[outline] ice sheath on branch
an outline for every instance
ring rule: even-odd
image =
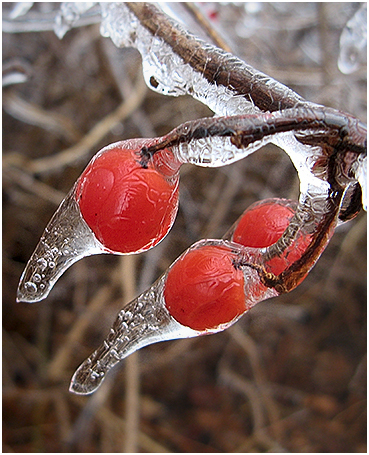
[[[299,130],[298,125],[304,124],[309,113],[308,109],[319,107],[301,98],[292,90],[264,74],[259,72],[236,57],[191,35],[161,11],[153,3],[102,3],[103,20],[101,29],[104,36],[109,36],[118,47],[132,46],[138,49],[142,56],[144,76],[149,87],[161,93],[176,96],[188,94],[204,103],[218,115],[226,116],[252,113],[269,112],[298,108],[295,130]],[[305,195],[327,196],[328,187],[315,179],[311,169],[317,160],[322,168],[322,142],[329,143],[330,130],[323,127],[318,136],[322,141],[305,141],[304,146],[297,140],[294,133],[277,136],[270,135],[268,141],[278,145],[289,154],[299,174],[300,182],[301,200],[305,200]],[[202,149],[200,143],[190,160],[196,162],[196,155],[204,155],[203,150],[218,149],[218,155],[224,164],[227,160],[227,149],[222,155],[221,144],[214,142],[213,146],[205,141]],[[364,153],[360,153],[355,176],[366,194],[366,185]],[[362,124],[354,134],[354,139],[362,143],[367,131]],[[250,152],[255,150],[265,143],[255,144],[255,137]],[[209,159],[205,165],[209,166],[217,165],[217,161]],[[202,160],[198,158],[197,165]],[[337,115],[346,115],[338,112]]]
[[[205,104],[218,115],[233,115],[266,111],[273,111],[312,104],[303,99],[292,90],[250,66],[236,57],[190,34],[166,15],[152,3],[111,3],[101,3],[103,17],[101,29],[103,36],[109,36],[117,47],[135,47],[141,53],[145,78],[149,87],[160,93],[176,96],[188,94]]]
[[[330,217],[346,195],[345,210],[340,212],[342,220],[348,219],[360,210],[361,188],[356,182],[360,183],[366,195],[366,127],[358,120],[347,114],[306,101],[289,88],[253,68],[234,56],[193,36],[168,17],[153,4],[143,3],[108,4],[103,5],[102,35],[110,37],[117,46],[134,46],[142,54],[144,75],[148,85],[158,92],[175,96],[189,94],[205,104],[218,115],[234,116],[243,113],[243,126],[237,125],[238,118],[203,120],[186,123],[167,135],[161,144],[173,146],[179,160],[209,167],[225,165],[247,156],[269,141],[276,144],[288,153],[299,174],[300,184],[300,203],[293,223],[294,227],[309,224],[311,230],[324,223],[324,216]],[[332,202],[332,193],[341,189],[341,197]],[[160,143],[142,153],[155,153],[155,147],[160,150]],[[261,114],[277,111],[275,117]],[[241,131],[247,121],[249,132]]]

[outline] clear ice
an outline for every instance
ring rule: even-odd
[[[46,298],[57,280],[71,265],[80,259],[87,256],[106,252],[91,230],[82,218],[75,196],[75,185],[57,210],[47,226],[21,277],[17,293],[17,301],[33,303]]]
[[[184,63],[181,57],[173,52],[170,46],[157,36],[153,36],[139,21],[126,5],[121,3],[101,3],[102,13],[101,34],[106,37],[110,37],[117,47],[136,47],[141,54],[143,62],[143,72],[147,85],[152,89],[165,95],[178,96],[188,94],[205,104],[218,115],[224,116],[260,112],[253,102],[251,93],[248,97],[235,94],[232,90],[222,85],[210,84],[201,72],[194,71],[190,64]],[[203,49],[218,53],[225,59],[232,63],[233,67],[248,72],[251,67],[230,54],[226,54],[197,38]],[[266,81],[281,87],[281,90],[290,90],[262,74],[258,73],[260,77],[264,77]],[[155,85],[151,82],[155,79]]]
[[[172,318],[166,308],[163,297],[163,288],[165,280],[165,275],[138,297],[126,305],[119,313],[107,337],[98,349],[87,359],[83,362],[73,375],[70,386],[70,391],[79,394],[88,394],[94,392],[100,385],[109,370],[126,357],[137,350],[147,345],[161,341],[198,336],[199,332],[183,326]]]
[[[164,288],[167,275],[171,267],[151,286],[151,287],[125,306],[119,313],[107,337],[96,351],[81,364],[73,375],[70,385],[70,391],[79,394],[89,394],[95,391],[101,384],[109,370],[126,357],[141,348],[154,343],[177,339],[194,337],[222,331],[234,324],[238,318],[211,330],[197,331],[183,325],[176,321],[167,310],[164,297]],[[245,267],[244,272],[245,283],[244,287],[248,308],[260,301],[277,295],[276,290],[266,289],[264,293],[254,297],[250,290],[256,289],[255,284],[259,282],[257,272],[251,268]],[[224,245],[250,259],[260,256],[257,249],[244,248],[237,244],[222,240],[201,240],[190,247],[190,249],[200,248],[206,245]]]
[[[64,36],[74,25],[80,18],[82,14],[86,12],[96,5],[97,2],[62,2],[59,10],[55,18],[54,27],[54,32],[61,40]]]
[[[127,46],[136,47],[142,55],[144,75],[148,86],[164,94],[175,96],[189,94],[204,103],[218,115],[233,115],[259,112],[251,97],[247,99],[243,96],[235,95],[227,87],[211,85],[200,73],[195,71],[170,49],[160,38],[153,36],[139,22],[126,5],[111,4],[102,4],[103,16],[101,30],[102,36],[109,36],[118,47]],[[131,353],[142,347],[155,342],[177,338],[195,336],[200,334],[177,323],[166,311],[163,293],[163,287],[168,270],[154,285],[120,312],[108,337],[97,351],[79,367],[72,379],[70,390],[79,393],[90,393],[97,388],[110,368]],[[185,142],[173,148],[179,161],[212,167],[226,165],[245,157],[258,149],[267,142],[272,142],[287,152],[296,168],[300,179],[300,193],[299,208],[292,222],[307,233],[312,233],[324,215],[330,187],[326,181],[315,176],[311,170],[315,157],[321,153],[320,148],[304,145],[297,140],[293,132],[273,135],[242,149],[234,146],[228,138],[220,137],[208,137]],[[259,279],[255,270],[245,268],[245,296],[249,284]],[[137,320],[136,324],[137,330],[132,332],[127,321],[132,317]],[[258,301],[277,295],[274,290],[269,289]],[[365,174],[363,161],[357,175],[361,184]],[[151,82],[153,76],[156,83],[155,88]],[[279,83],[268,79],[270,85]],[[235,59],[235,65],[243,65]],[[227,327],[218,327],[222,330]]]
[[[101,35],[110,37],[117,47],[134,47],[138,49],[143,59],[143,72],[148,86],[152,89],[164,94],[175,96],[188,94],[205,104],[218,116],[224,116],[259,113],[260,109],[256,107],[251,94],[247,97],[236,94],[229,88],[219,85],[209,83],[202,73],[196,71],[171,49],[160,37],[152,35],[139,21],[135,15],[124,3],[101,3],[102,12]],[[311,171],[314,157],[319,155],[319,151],[314,147],[303,145],[296,140],[293,132],[270,136],[265,140],[253,144],[241,151],[232,145],[229,140],[222,138],[207,138],[182,144],[178,148],[177,153],[182,161],[204,166],[215,167],[232,163],[250,154],[269,142],[279,146],[289,154],[299,174],[301,184],[300,188],[301,200],[305,200],[314,197],[314,205],[319,205],[315,198],[322,200],[327,196],[328,187],[324,180],[317,179]],[[284,91],[286,95],[295,100],[296,105],[312,106],[312,104],[302,99],[288,88],[265,75],[264,80],[265,86],[277,92]],[[234,56],[225,53],[198,39],[203,48],[211,52],[219,52],[231,67],[247,72],[251,71],[249,66]],[[367,163],[363,161],[357,175],[364,175],[366,171],[362,168]],[[263,80],[263,74],[257,73],[253,77]],[[363,6],[357,16],[363,18]],[[366,181],[361,176],[360,183],[366,186]],[[155,86],[150,82],[153,77],[156,82]],[[365,208],[367,201],[362,201]]]

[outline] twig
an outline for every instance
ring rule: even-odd
[[[254,421],[253,428],[253,439],[264,446],[268,448],[268,451],[282,451],[280,444],[267,434],[263,410],[263,407],[259,398],[258,388],[253,385],[252,382],[245,379],[227,368],[222,368],[221,373],[220,371],[221,378],[225,383],[246,396],[249,400]]]
[[[58,417],[58,426],[60,430],[60,440],[64,443],[66,442],[69,434],[71,430],[71,416],[68,407],[68,401],[66,396],[64,392],[59,390],[51,397],[54,403],[57,419]]]
[[[27,168],[34,173],[41,173],[50,172],[67,165],[70,165],[84,158],[103,137],[117,124],[123,121],[133,113],[142,102],[147,92],[147,87],[143,79],[142,75],[140,75],[131,96],[122,102],[120,106],[114,111],[106,116],[98,123],[83,137],[79,143],[57,154],[43,158],[36,159],[27,163]]]
[[[215,29],[206,16],[202,12],[194,3],[190,2],[184,2],[183,5],[190,13],[213,42],[216,45],[227,52],[232,52],[232,50],[225,41]]]
[[[138,440],[140,412],[140,380],[139,357],[139,352],[135,352],[126,359],[126,380],[125,403],[125,413],[126,417],[125,436],[123,447],[124,453],[134,453],[138,452]],[[136,272],[137,256],[132,255],[130,256],[122,256],[120,261],[123,293],[125,301],[129,302],[134,299],[136,292],[135,276]]]
[[[28,102],[20,98],[14,93],[6,93],[3,98],[3,106],[6,112],[19,120],[29,124],[38,126],[55,134],[71,142],[75,142],[79,140],[81,135],[76,129],[71,120],[63,115],[53,112],[47,111],[34,104]]]
[[[121,434],[122,428],[126,428],[127,422],[118,416],[105,406],[100,411],[98,417],[104,422],[113,427],[117,435]],[[166,447],[154,440],[144,432],[140,431],[138,435],[139,443],[141,448],[147,452],[158,453],[170,453],[171,451]]]
[[[211,84],[223,86],[233,91],[235,95],[241,95],[252,100],[255,106],[264,111],[273,111],[309,104],[292,90],[246,64],[231,54],[209,45],[205,46],[203,42],[173,24],[164,13],[158,10],[154,4],[146,3],[135,3],[129,2],[125,3],[144,27],[153,35],[159,37],[172,48],[173,52],[181,57],[184,62],[189,64],[195,71],[201,73]]]
[[[280,417],[279,410],[269,392],[265,387],[267,382],[263,368],[262,369],[260,358],[257,347],[255,343],[250,336],[240,329],[240,326],[236,324],[230,330],[231,337],[242,347],[246,353],[253,371],[255,382],[257,387],[257,391],[261,396],[268,413],[269,420],[275,431],[275,436],[281,439],[282,433],[281,428],[278,424]]]
[[[67,335],[64,342],[49,365],[48,370],[48,375],[50,379],[59,379],[62,372],[65,368],[74,350],[80,341],[91,322],[96,315],[111,297],[113,291],[111,285],[109,284],[100,289],[96,294],[90,303],[74,324],[72,328]]]
[[[11,165],[7,165],[5,157],[4,169],[3,167],[4,175],[3,173],[5,179],[9,178],[15,183],[24,189],[53,204],[58,206],[65,197],[64,193],[33,177],[26,169],[22,169]]]
[[[203,234],[204,238],[213,238],[218,232],[220,224],[224,218],[229,208],[232,204],[232,202],[241,186],[242,180],[238,168],[235,167],[226,169],[225,172],[227,179],[222,191],[216,191],[217,196],[214,202],[211,206],[211,214],[210,214],[205,228],[204,229]],[[221,198],[219,198],[219,194],[223,194]]]

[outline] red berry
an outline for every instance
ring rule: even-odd
[[[148,166],[143,167],[140,163],[139,150],[149,141],[145,140],[136,140],[133,148],[124,148],[132,145],[132,141],[114,144],[105,149],[92,160],[79,179],[76,190],[76,197],[83,217],[97,238],[108,250],[121,253],[132,253],[144,251],[156,245],[169,231],[174,221],[178,205],[178,166],[174,165],[170,175],[170,166],[165,166],[161,162],[161,167],[165,169],[165,173],[159,172],[151,161]],[[170,151],[164,150],[165,155],[171,155]],[[160,163],[159,156],[155,160]]]
[[[282,235],[294,214],[294,210],[291,205],[291,201],[280,199],[268,199],[252,205],[245,211],[237,225],[232,237],[233,241],[248,247],[261,248],[267,247],[275,243]],[[308,246],[310,240],[310,236],[300,236],[284,252],[280,257],[276,257],[272,259],[265,264],[267,270],[277,275],[283,271],[292,263],[299,259]]]
[[[231,322],[247,310],[244,292],[244,279],[243,272],[234,265],[233,261],[237,259],[236,254],[226,246],[207,245],[186,252],[169,270],[164,289],[164,297],[168,311],[178,322],[195,330],[202,331],[215,329],[221,325]]]
[[[274,200],[267,200],[251,205],[243,214],[234,232],[233,237],[234,241],[248,247],[261,248],[269,246],[276,242],[282,235],[294,213],[291,208]]]

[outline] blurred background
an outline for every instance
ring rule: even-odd
[[[68,392],[70,378],[77,367],[104,339],[118,311],[133,297],[151,285],[182,251],[200,238],[220,238],[251,203],[269,197],[299,198],[298,177],[286,153],[274,146],[267,146],[237,164],[214,170],[185,165],[181,170],[180,207],[175,225],[165,240],[150,252],[132,257],[92,256],[77,263],[62,276],[46,300],[32,305],[14,302],[19,278],[49,219],[93,155],[106,144],[126,138],[161,136],[185,121],[213,115],[209,109],[188,96],[173,98],[159,95],[146,88],[142,78],[140,54],[134,49],[118,49],[100,34],[98,4],[60,40],[52,29],[59,3],[40,2],[27,11],[15,3],[3,3],[3,405],[3,452],[366,452],[366,213],[339,227],[321,258],[304,282],[289,294],[258,304],[228,331],[206,337],[160,343],[145,348],[116,367],[96,394],[85,397]],[[341,32],[362,4],[349,2],[333,3],[238,3],[167,3],[192,31],[229,47],[235,55],[298,92],[306,99],[349,112],[366,123],[366,62],[361,56],[355,68],[338,68]]]

